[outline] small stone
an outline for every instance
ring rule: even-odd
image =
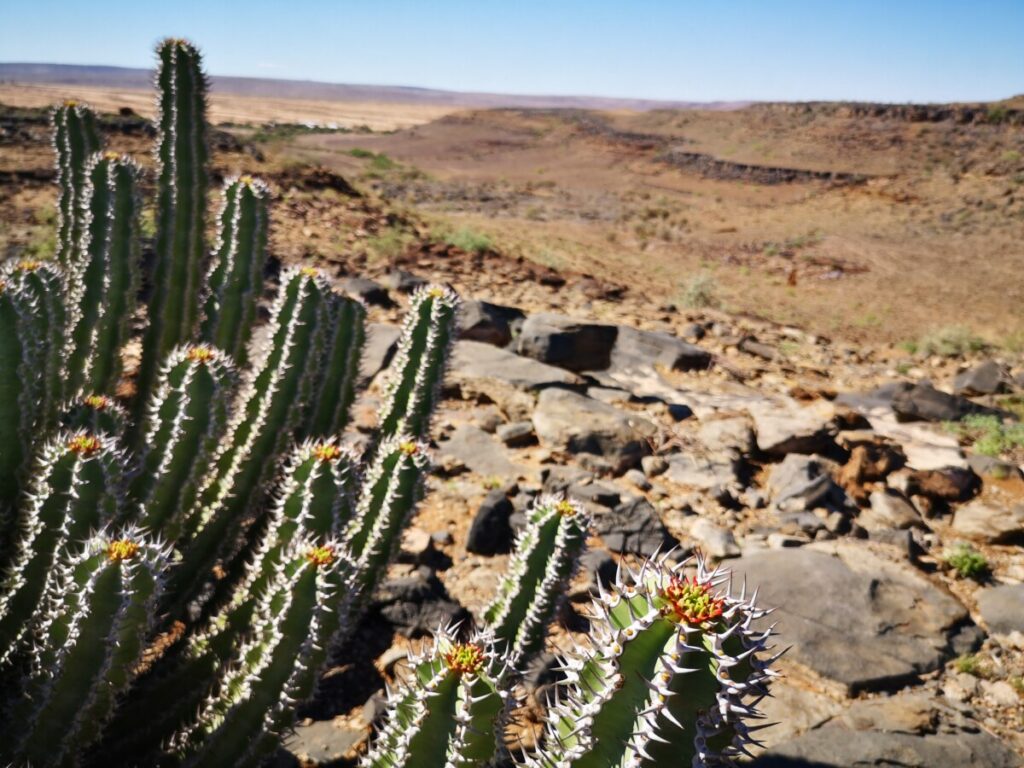
[[[522,421],[498,426],[496,430],[496,435],[506,446],[514,448],[527,446],[536,443],[536,437],[532,423],[528,421]]]
[[[993,681],[981,680],[982,695],[998,707],[1015,707],[1021,703],[1021,699],[1012,685],[1003,680]]]
[[[621,495],[615,487],[599,482],[577,482],[569,486],[567,492],[568,496],[584,503],[596,505],[601,507],[612,508],[618,505],[621,500]]]
[[[342,291],[351,296],[362,299],[368,304],[387,308],[395,305],[386,289],[381,285],[369,279],[360,277],[349,277],[342,280],[340,284]]]
[[[668,468],[668,462],[663,456],[657,455],[646,456],[641,459],[641,466],[644,473],[648,478],[655,477],[665,472]]]
[[[993,360],[988,360],[957,375],[954,381],[954,393],[958,395],[971,396],[996,394],[1008,391],[1010,388],[1011,378],[1007,369],[999,363]]]
[[[891,492],[881,491],[876,491],[870,494],[870,507],[862,511],[857,520],[858,524],[870,531],[886,529],[902,529],[921,524],[921,518],[917,511],[910,502],[901,496]]]
[[[732,532],[715,524],[706,518],[698,517],[690,527],[690,535],[698,541],[705,552],[715,558],[720,559],[739,556],[740,549]]]
[[[924,382],[897,391],[892,400],[892,407],[898,417],[907,421],[921,420],[935,422],[958,421],[969,415],[978,414],[999,414],[996,410],[979,405],[963,397],[946,393],[936,389],[930,383]]]
[[[711,452],[733,452],[739,455],[746,455],[751,453],[755,446],[755,439],[753,429],[749,421],[743,417],[729,417],[709,420],[702,422],[697,434],[697,439]]]
[[[614,508],[595,515],[594,531],[601,536],[607,548],[612,552],[637,554],[650,557],[657,552],[664,552],[679,544],[666,530],[654,508],[644,498],[636,498],[623,502]]]
[[[642,471],[637,469],[629,469],[623,476],[624,479],[629,482],[642,491],[646,491],[650,490],[652,486],[650,482]]]
[[[441,546],[448,546],[454,543],[454,539],[451,533],[445,530],[446,531],[437,531],[432,533],[431,537],[435,544]]]

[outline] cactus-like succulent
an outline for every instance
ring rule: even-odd
[[[142,656],[167,562],[167,550],[144,539],[135,528],[115,534],[98,534],[74,550],[61,553],[44,602],[48,609],[37,622],[38,645],[33,649],[34,665],[44,673],[27,678],[21,697],[8,715],[7,734],[0,755],[18,765],[61,766],[77,764],[80,753],[97,739],[114,706],[116,696],[130,684],[133,669]]]
[[[259,764],[277,744],[277,736],[294,721],[294,704],[312,696],[333,639],[342,634],[348,614],[347,603],[352,599],[350,565],[342,554],[341,544],[331,539],[324,543],[306,538],[293,541],[258,600],[249,638],[238,648],[236,664],[226,671],[216,694],[205,703],[195,723],[176,737],[174,747],[186,757],[186,766],[217,768]]]
[[[270,193],[265,183],[250,176],[242,176],[227,182],[222,194],[222,205],[219,217],[218,243],[205,280],[200,337],[225,352],[241,367],[247,363],[247,350],[256,316],[257,303],[262,293],[268,231],[267,202]]]
[[[189,41],[168,38],[158,45],[158,140],[156,155],[159,164],[155,260],[151,283],[152,289],[148,309],[148,326],[143,338],[143,354],[136,385],[141,394],[136,407],[142,408],[154,385],[160,362],[177,346],[192,341],[199,322],[199,306],[205,249],[204,235],[208,177],[208,157],[206,111],[207,84],[198,50]]]
[[[89,157],[102,148],[101,138],[97,129],[95,115],[87,106],[74,101],[68,101],[52,110],[51,116],[58,188],[57,257],[60,264],[67,269],[73,269],[78,262],[86,209],[83,203],[86,183],[86,164]]]
[[[746,751],[752,739],[750,721],[760,716],[756,707],[775,673],[771,668],[772,657],[768,643],[773,630],[755,625],[767,614],[743,589],[739,595],[730,594],[727,572],[711,570],[698,555],[694,577],[683,576],[682,565],[670,567],[665,557],[648,563],[596,600],[590,645],[576,648],[563,662],[570,686],[564,698],[550,707],[545,747],[527,760],[527,765],[554,768],[597,766],[721,765]]]
[[[128,413],[112,396],[93,393],[79,395],[64,404],[60,409],[59,424],[61,428],[70,431],[81,430],[92,433],[102,433],[117,438],[123,436],[128,420]]]
[[[494,634],[496,647],[508,654],[516,665],[522,667],[524,660],[543,648],[547,631],[585,547],[591,519],[579,503],[556,496],[546,496],[539,499],[527,516],[527,525],[518,536],[509,566],[499,585],[496,596],[483,615],[484,621]]]
[[[478,634],[466,642],[459,642],[452,628],[438,630],[432,645],[424,655],[410,659],[411,673],[408,682],[389,692],[387,719],[369,753],[362,762],[363,768],[400,768],[413,765],[423,768],[481,768],[492,764],[505,753],[503,729],[511,701],[508,682],[508,668],[490,647],[487,634]]]
[[[432,285],[420,288],[414,296],[409,313],[405,320],[399,347],[389,368],[378,422],[381,439],[400,433],[423,440],[429,427],[429,420],[440,396],[441,386],[451,345],[454,341],[459,303],[455,292],[441,286]]]
[[[197,517],[196,502],[211,459],[228,420],[230,401],[236,382],[235,370],[230,358],[215,348],[204,345],[185,345],[174,350],[165,362],[150,403],[144,427],[144,450],[130,485],[131,499],[139,507],[135,520],[149,532],[173,543],[192,535],[192,518]]]
[[[116,519],[120,510],[120,494],[123,470],[123,458],[112,438],[81,432],[69,433],[65,432],[43,447],[34,470],[30,490],[21,506],[16,528],[18,535],[11,564],[0,588],[0,666],[9,661],[28,635],[48,585],[55,576],[59,552],[66,549],[72,555],[92,531]]]
[[[388,563],[398,550],[402,533],[423,493],[423,477],[429,465],[426,446],[403,434],[387,439],[380,447],[366,475],[354,517],[344,535],[345,546],[356,564],[356,579],[358,591],[368,597],[379,581]]]
[[[328,311],[329,334],[326,343],[326,355],[322,375],[313,400],[313,407],[303,434],[312,437],[329,437],[343,431],[347,427],[351,408],[355,399],[359,368],[365,337],[366,308],[359,302],[348,298],[334,297]]]
[[[63,299],[64,285],[63,272],[51,264],[36,260],[11,260],[0,267],[0,279],[24,305],[22,321],[29,324],[23,329],[28,343],[27,353],[33,370],[23,370],[19,374],[26,381],[35,381],[37,388],[34,401],[24,414],[35,419],[35,429],[44,432],[54,426],[65,387],[65,337],[66,313]]]
[[[68,296],[70,308],[67,388],[71,392],[82,390],[101,393],[112,393],[122,372],[121,351],[128,338],[138,290],[140,253],[139,238],[139,217],[141,202],[137,188],[140,170],[132,160],[112,152],[91,156],[86,167],[86,187],[83,193],[87,214],[79,260],[68,276]]]

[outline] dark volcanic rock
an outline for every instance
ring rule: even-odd
[[[976,404],[963,397],[946,393],[938,390],[928,383],[920,383],[897,391],[892,400],[892,408],[901,419],[908,421],[918,420],[931,421],[958,421],[969,415],[978,414],[999,415],[999,411]]]
[[[443,585],[431,569],[424,565],[402,575],[392,575],[382,583],[375,593],[373,607],[399,633],[407,637],[421,637],[436,631],[438,627],[469,619],[469,613],[449,596]]]
[[[609,367],[612,352],[618,333],[617,326],[584,322],[553,313],[542,313],[528,317],[523,323],[516,347],[517,353],[539,361],[577,372],[589,370],[603,370]]]
[[[341,289],[350,296],[360,298],[368,304],[387,308],[394,305],[386,288],[372,280],[360,277],[349,277],[341,280],[340,285]]]
[[[652,505],[643,498],[637,498],[621,503],[612,510],[595,515],[594,529],[602,538],[607,548],[612,552],[637,554],[650,556],[658,552],[664,552],[679,544],[677,540],[666,530]]]
[[[514,510],[513,505],[501,488],[490,491],[477,511],[467,537],[466,544],[467,551],[484,555],[491,555],[510,552],[514,535],[509,520]]]
[[[633,370],[658,365],[673,370],[680,371],[703,370],[711,365],[712,355],[701,348],[683,341],[668,333],[639,330],[628,326],[618,326],[618,333],[610,356],[610,367],[614,370]]]
[[[507,346],[512,340],[514,330],[522,324],[525,314],[517,308],[498,305],[483,301],[469,300],[463,303],[459,317],[459,338],[486,343],[501,347]]]

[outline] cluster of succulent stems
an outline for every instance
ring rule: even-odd
[[[104,151],[95,114],[73,101],[52,110],[59,193],[56,260],[10,262],[0,267],[0,764],[43,766],[108,765],[258,766],[272,755],[294,722],[298,704],[313,697],[331,654],[344,652],[386,571],[426,489],[431,424],[457,329],[458,297],[445,286],[429,286],[413,295],[394,357],[382,379],[377,431],[361,450],[345,437],[366,333],[366,308],[340,294],[315,266],[291,267],[267,285],[269,186],[248,174],[225,181],[213,244],[204,241],[210,177],[205,75],[197,49],[185,40],[167,39],[157,47],[156,235],[153,258],[143,261],[140,224],[143,171],[131,158]],[[650,757],[667,741],[698,765],[713,765],[745,750],[772,672],[762,611],[699,560],[692,578],[664,557],[620,578],[595,604],[594,643],[577,646],[562,662],[567,675],[538,748],[519,759],[542,766],[671,764]],[[590,534],[590,517],[580,503],[559,497],[540,497],[528,512],[507,571],[475,631],[442,627],[407,679],[391,689],[388,713],[363,760],[367,766],[485,766],[507,760],[518,678],[545,644]],[[134,340],[142,347],[138,366],[126,366],[125,348]],[[269,321],[260,329],[260,301],[272,291]]]

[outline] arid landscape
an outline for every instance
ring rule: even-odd
[[[702,552],[760,585],[762,601],[778,606],[778,647],[788,646],[749,765],[760,768],[866,766],[1020,768],[1024,748],[1024,279],[1024,97],[980,104],[759,103],[755,104],[506,103],[485,93],[464,99],[363,91],[345,100],[238,92],[215,84],[209,101],[212,176],[218,182],[244,172],[267,180],[271,196],[270,253],[277,265],[314,265],[369,308],[370,331],[354,420],[364,437],[371,429],[411,292],[426,280],[448,284],[464,299],[460,330],[434,426],[428,492],[346,661],[332,666],[275,766],[351,766],[367,748],[370,726],[381,718],[383,684],[394,682],[412,644],[448,619],[478,618],[509,564],[513,536],[539,493],[565,493],[579,500],[595,521],[588,551],[551,632],[558,648],[587,638],[586,604],[617,568],[673,547]],[[153,95],[137,83],[13,82],[0,82],[0,260],[53,257],[57,198],[47,105],[70,99],[89,102],[100,114],[108,149],[132,155],[144,168],[143,191],[153,193]],[[554,657],[543,653],[523,681],[513,750],[537,744],[545,700],[559,679]],[[153,249],[154,213],[146,208],[142,225],[144,255]]]

